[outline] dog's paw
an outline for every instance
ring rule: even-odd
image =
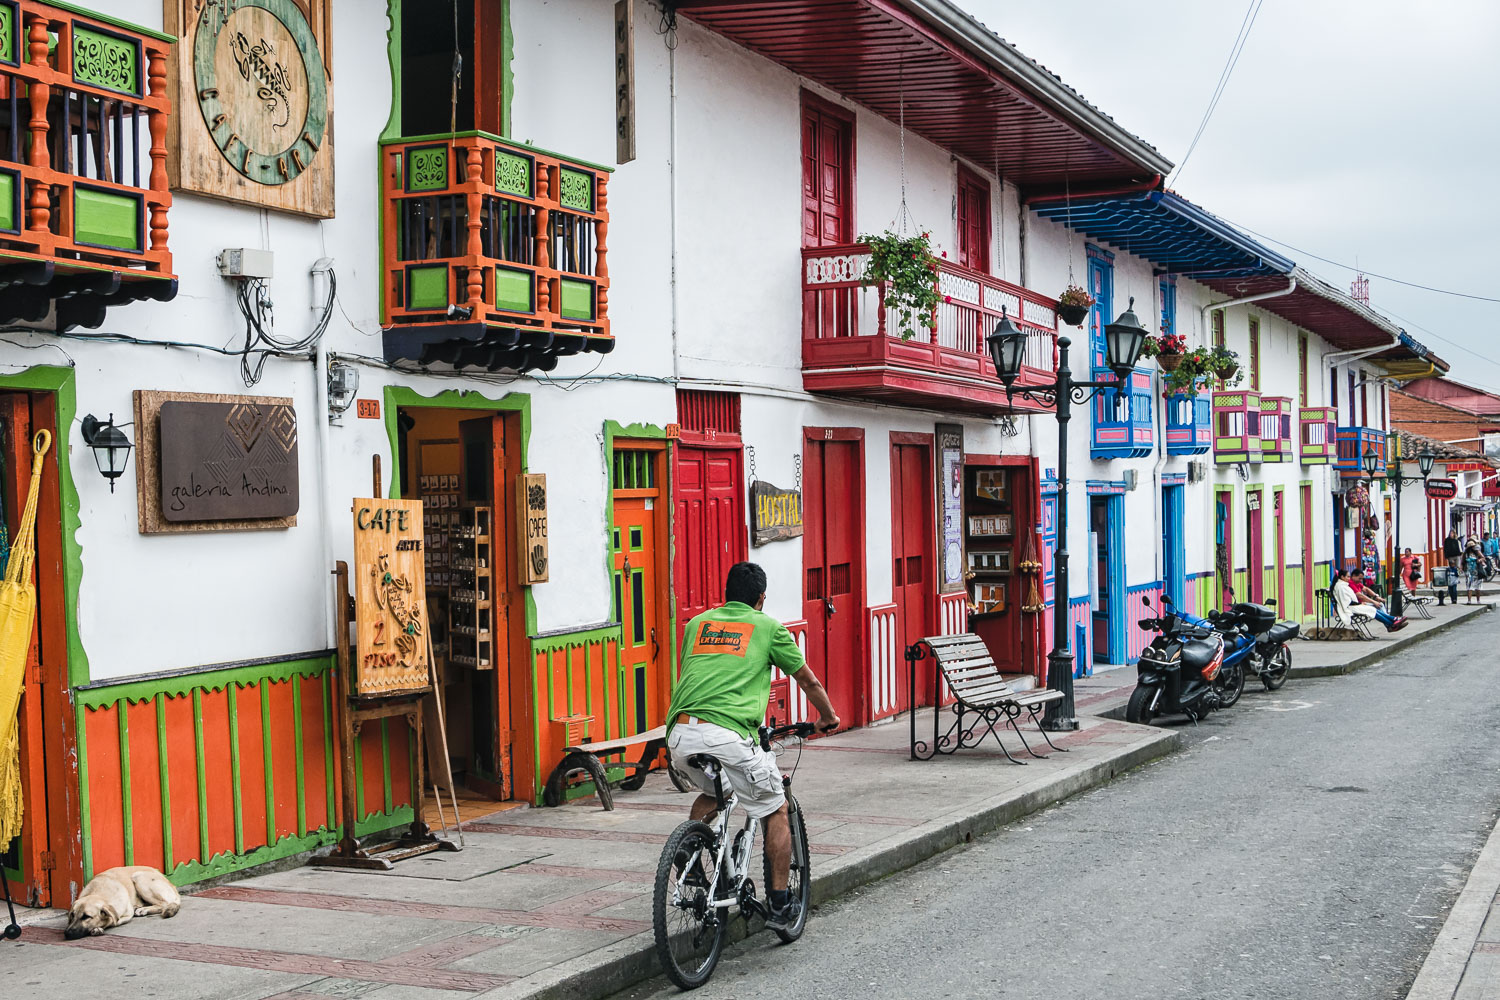
[[[135,908],[133,916],[140,917],[151,915],[156,912],[149,907],[143,906]]]

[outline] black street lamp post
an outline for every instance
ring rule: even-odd
[[[1394,617],[1400,617],[1404,609],[1404,601],[1400,577],[1401,543],[1401,499],[1403,486],[1408,483],[1426,482],[1430,476],[1436,457],[1430,450],[1424,450],[1417,457],[1421,477],[1402,476],[1402,458],[1399,453],[1399,441],[1393,435],[1387,442],[1388,458],[1386,464],[1385,481],[1395,494],[1394,565],[1394,581],[1389,593],[1389,612]],[[1372,446],[1363,453],[1363,465],[1372,486],[1380,463],[1380,456]]]
[[[1115,373],[1115,381],[1074,381],[1069,364],[1070,337],[1058,337],[1058,367],[1054,382],[1017,389],[1013,386],[1019,376],[1027,335],[1016,329],[1002,308],[1002,319],[985,341],[998,376],[1005,385],[1008,402],[1016,395],[1055,409],[1058,430],[1057,497],[1057,538],[1054,551],[1053,647],[1048,655],[1048,686],[1064,696],[1049,705],[1041,725],[1053,731],[1078,729],[1073,686],[1074,657],[1069,648],[1068,518],[1067,513],[1068,470],[1068,429],[1073,404],[1083,405],[1102,391],[1128,389],[1130,377],[1148,332],[1133,312],[1133,297],[1126,312],[1105,328],[1106,365]]]

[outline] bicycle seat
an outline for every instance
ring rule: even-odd
[[[689,766],[697,769],[707,771],[719,765],[718,759],[711,754],[701,753],[688,756],[686,761]]]

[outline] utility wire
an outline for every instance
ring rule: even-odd
[[[1250,0],[1245,16],[1205,112],[1187,151],[1176,168],[1175,175],[1178,182],[1188,161],[1205,131],[1210,119],[1220,100],[1251,31],[1263,0]]]

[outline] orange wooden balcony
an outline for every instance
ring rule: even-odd
[[[608,170],[478,131],[389,141],[382,144],[383,248],[383,321],[386,360],[525,370],[551,370],[559,357],[587,351],[607,354],[613,347],[608,320],[607,211]]]
[[[943,410],[993,414],[1009,410],[1036,409],[1037,405],[1018,396],[1008,403],[1003,385],[995,375],[984,341],[1006,310],[1014,325],[1029,336],[1018,388],[1051,382],[1056,364],[1056,302],[1024,288],[944,260],[934,277],[942,301],[937,309],[935,329],[920,327],[910,339],[902,339],[894,312],[884,307],[885,286],[861,283],[869,251],[862,243],[803,249],[803,382],[807,391]]]
[[[140,299],[169,300],[177,293],[168,238],[167,128],[171,105],[167,90],[166,61],[172,37],[67,5],[18,0],[0,0],[0,321],[42,321],[55,305],[58,328],[101,325],[108,306]]]

